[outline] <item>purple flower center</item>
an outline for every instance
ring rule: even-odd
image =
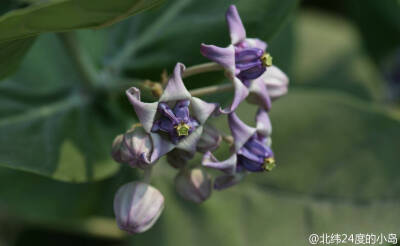
[[[266,71],[266,67],[272,65],[272,58],[269,54],[264,52],[262,49],[256,48],[250,48],[236,47],[235,52],[235,64],[237,71],[237,77],[242,81],[246,81],[255,79],[262,75]]]
[[[182,100],[177,102],[173,109],[173,110],[169,107],[167,103],[160,102],[158,106],[158,110],[161,114],[161,117],[157,120],[155,122],[152,128],[152,132],[161,131],[167,133],[174,144],[177,144],[181,139],[190,134],[200,125],[194,118],[190,116],[189,112],[189,108],[190,100]]]
[[[270,171],[274,168],[275,164],[273,153],[270,147],[268,147],[267,143],[268,139],[263,136],[258,134],[253,135],[237,153],[238,160],[237,171],[241,171],[246,170],[251,172]]]

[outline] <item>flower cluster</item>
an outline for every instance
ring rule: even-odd
[[[272,65],[272,56],[266,52],[267,44],[259,39],[247,38],[245,30],[235,6],[231,5],[226,14],[232,44],[224,48],[211,45],[201,44],[200,51],[207,58],[213,61],[214,66],[218,66],[225,71],[226,77],[231,81],[235,97],[228,107],[222,108],[216,103],[210,103],[193,96],[186,88],[182,79],[186,68],[182,63],[177,64],[157,102],[148,103],[141,100],[140,89],[133,87],[127,90],[126,94],[135,111],[140,123],[115,138],[112,149],[112,156],[115,161],[137,168],[144,169],[147,173],[161,157],[166,156],[166,161],[179,170],[175,180],[176,192],[187,200],[197,203],[201,203],[210,197],[212,189],[221,190],[238,183],[249,173],[271,171],[275,166],[274,154],[271,148],[271,136],[272,128],[268,113],[271,108],[271,101],[287,93],[288,77],[278,68]],[[139,233],[147,230],[154,224],[163,210],[164,198],[158,190],[145,182],[131,182],[121,187],[115,197],[114,208],[118,226],[129,233]],[[252,127],[245,124],[234,112],[244,99],[259,107],[256,116],[256,126]],[[222,116],[227,115],[231,136],[222,134],[219,130],[207,122],[209,118]],[[211,153],[218,149],[224,139],[231,145],[231,154],[226,160],[220,161]],[[201,163],[203,168],[187,164],[192,159],[197,151],[203,154]],[[218,169],[222,173],[213,180],[207,171],[208,168]]]

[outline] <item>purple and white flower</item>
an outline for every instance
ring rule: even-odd
[[[235,6],[231,5],[227,11],[226,15],[226,19],[230,33],[231,43],[228,47],[223,48],[212,45],[201,44],[201,53],[206,57],[214,61],[224,67],[230,80],[232,81],[235,89],[234,99],[229,107],[221,110],[222,113],[232,113],[244,99],[248,98],[250,103],[254,103],[266,110],[269,110],[271,106],[271,96],[268,90],[269,81],[273,81],[275,86],[283,87],[287,90],[280,88],[279,92],[287,91],[288,78],[276,67],[272,65],[272,57],[266,52],[267,44],[259,39],[255,38],[247,38],[245,29]],[[273,71],[266,72],[271,69]]]
[[[256,128],[251,127],[242,122],[234,112],[228,115],[229,126],[231,130],[234,139],[233,154],[227,159],[223,161],[218,161],[214,155],[210,152],[208,152],[203,156],[202,165],[222,171],[226,174],[216,178],[214,185],[214,189],[222,189],[227,188],[239,182],[244,177],[247,172],[254,172],[271,171],[275,165],[274,155],[271,148],[271,140],[270,136],[272,131],[270,120],[267,112],[261,109],[257,112],[256,119],[257,124]]]
[[[150,135],[154,147],[150,156],[144,160],[148,163],[153,163],[161,157],[175,148],[192,153],[196,152],[196,145],[201,136],[204,123],[213,113],[218,105],[212,103],[208,103],[198,98],[191,96],[189,92],[185,87],[182,80],[182,74],[185,69],[184,64],[178,63],[175,67],[174,71],[167,84],[163,93],[157,102],[150,103],[142,102],[140,98],[140,89],[133,87],[127,90],[126,93],[130,102],[133,106],[138,118],[144,129]]]

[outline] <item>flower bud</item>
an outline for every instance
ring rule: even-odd
[[[211,179],[207,172],[201,169],[193,169],[191,170],[183,170],[179,172],[175,179],[175,184],[177,192],[185,199],[192,202],[196,203],[200,203],[208,199],[211,194],[212,188],[212,184]]]
[[[148,160],[153,148],[152,140],[149,134],[145,132],[143,128],[138,126],[135,126],[132,128],[122,136],[123,135],[118,135],[115,139],[112,146],[112,156],[114,160],[120,163],[127,163],[133,167],[145,168],[150,164],[145,160]]]
[[[111,153],[112,157],[116,162],[123,163],[123,161],[121,155],[121,149],[123,141],[123,134],[121,134],[116,137],[115,138],[112,145],[112,149]]]
[[[116,218],[118,227],[122,230],[132,233],[141,233],[151,228],[157,220],[162,212],[164,207],[164,197],[157,189],[143,182],[131,182],[120,187],[115,196],[114,201],[114,211]]]
[[[185,165],[186,167],[187,162],[194,157],[194,153],[193,153],[179,149],[174,149],[167,154],[167,162],[173,167],[179,169],[184,167]]]
[[[222,137],[220,133],[214,126],[208,124],[204,126],[202,134],[200,139],[197,144],[197,151],[204,153],[208,151],[213,151],[218,148],[222,140]]]
[[[277,99],[282,96],[286,94],[288,90],[289,79],[285,73],[275,66],[270,66],[267,70],[261,77],[261,78],[266,86],[270,97],[273,100]]]

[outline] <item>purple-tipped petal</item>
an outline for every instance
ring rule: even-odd
[[[174,71],[172,75],[169,79],[166,87],[159,101],[162,102],[175,101],[188,99],[192,98],[189,92],[184,85],[184,84],[182,80],[182,74],[185,69],[185,66],[181,63],[177,63],[174,69]]]
[[[235,77],[234,76],[232,80],[234,87],[234,98],[231,105],[228,107],[224,109],[220,109],[220,112],[223,114],[228,114],[234,111],[244,99],[248,96],[249,92],[248,88],[237,78]]]
[[[206,152],[203,156],[202,161],[202,165],[206,167],[217,169],[224,172],[228,174],[234,174],[236,170],[237,157],[235,153],[227,159],[223,161],[218,161],[214,155],[210,152]]]
[[[249,48],[245,49],[240,50],[242,51],[237,51],[235,54],[235,60],[236,66],[241,65],[239,64],[244,64],[255,61],[258,61],[264,53],[264,51],[260,49],[256,48]]]
[[[176,116],[176,117],[180,118],[184,122],[189,122],[189,110],[190,100],[181,100],[183,101],[178,101],[174,107],[174,109],[173,111]],[[178,121],[177,123],[179,123]]]
[[[249,47],[258,48],[264,51],[266,50],[267,46],[267,44],[263,41],[259,39],[255,38],[246,38],[244,41],[245,45]]]
[[[222,190],[233,186],[240,182],[245,176],[247,174],[244,172],[239,172],[241,173],[236,173],[233,175],[222,175],[215,178],[214,183],[214,189],[218,190]]]
[[[126,91],[126,94],[130,102],[133,106],[139,120],[145,130],[145,131],[150,133],[153,125],[155,114],[156,116],[158,106],[158,102],[151,103],[147,103],[141,102],[140,97],[140,91],[138,88],[132,87]]]
[[[191,102],[192,111],[192,115],[202,124],[211,116],[217,107],[218,105],[214,103],[208,103],[198,98],[194,97],[192,97]]]
[[[179,122],[179,121],[173,110],[169,107],[167,103],[161,102],[160,102],[158,106],[158,109],[161,113],[164,116],[173,124],[178,124]]]
[[[144,160],[148,163],[153,163],[161,157],[175,148],[175,145],[171,143],[172,142],[156,133],[150,133],[151,138],[154,146],[153,151],[150,157],[151,158],[144,157]]]
[[[196,152],[196,149],[197,143],[199,140],[201,136],[203,130],[203,126],[199,126],[190,134],[181,140],[180,141],[176,147],[178,149],[184,150],[189,152],[192,153]]]
[[[261,134],[266,137],[271,135],[272,131],[272,127],[270,119],[267,112],[265,110],[259,109],[256,115],[256,124],[257,132]]]
[[[226,13],[226,19],[228,26],[230,34],[232,44],[236,44],[239,42],[243,41],[246,37],[246,32],[235,5],[230,5]]]
[[[272,100],[274,100],[286,94],[288,90],[289,79],[285,73],[281,71],[278,67],[274,66],[270,66],[272,67],[268,67],[267,71],[259,78],[256,80],[261,80],[266,86],[269,94]]]
[[[264,83],[260,80],[254,80],[251,84],[249,89],[250,93],[246,100],[249,102],[258,105],[262,108],[268,111],[271,107],[271,100],[267,90],[267,88]]]
[[[228,118],[229,125],[233,138],[234,136],[235,144],[235,152],[237,152],[249,139],[256,131],[256,129],[251,127],[247,125],[239,119],[237,115],[234,112],[230,114],[229,113]]]
[[[232,74],[236,73],[235,72],[235,49],[233,45],[231,45],[225,48],[223,48],[212,45],[201,44],[200,51],[202,55],[215,62],[221,65],[222,66]]]
[[[266,70],[266,68],[262,65],[261,61],[255,61],[257,62],[247,63],[249,64],[244,64],[244,66],[239,66],[239,64],[236,64],[237,71],[240,71],[238,75],[237,73],[237,77],[242,81],[246,81],[255,79],[261,76]]]

